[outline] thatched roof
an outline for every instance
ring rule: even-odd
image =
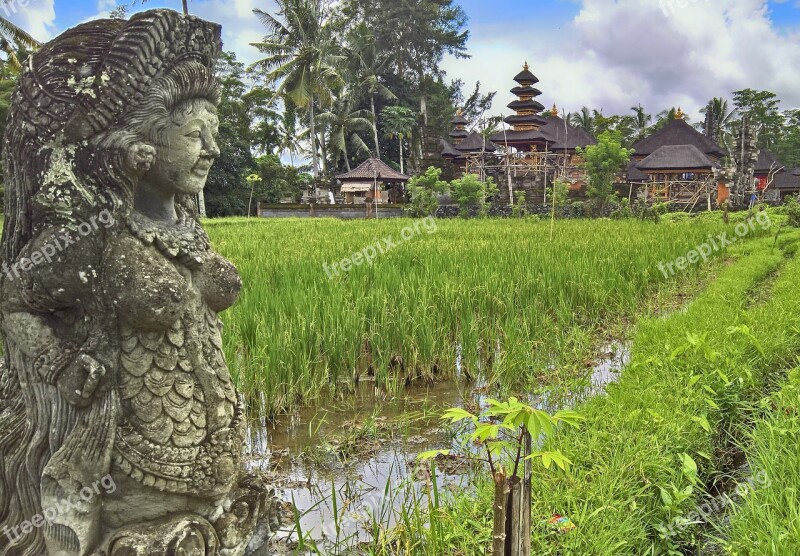
[[[649,181],[650,177],[646,174],[637,168],[635,162],[630,162],[627,172],[627,178],[628,182],[642,182]]]
[[[718,165],[709,158],[694,145],[665,145],[657,149],[651,154],[636,164],[637,168],[643,171],[676,170],[710,170]]]
[[[443,139],[440,140],[442,150],[440,155],[444,158],[458,158],[463,156],[464,154],[454,148],[450,143]]]
[[[517,96],[526,96],[535,97],[541,95],[542,93],[540,90],[531,86],[518,86],[513,88],[510,92]]]
[[[800,189],[800,178],[796,175],[787,171],[782,171],[774,175],[772,187],[777,189],[788,190]]]
[[[636,155],[649,156],[662,146],[682,146],[686,145],[693,146],[706,155],[721,157],[726,154],[717,144],[695,129],[682,119],[674,119],[663,128],[649,137],[636,142],[633,146]]]
[[[410,177],[395,171],[382,161],[378,159],[370,158],[353,170],[349,172],[337,175],[336,178],[342,181],[355,180],[353,181],[372,180],[376,178],[380,181],[389,182],[408,181]]]
[[[513,126],[522,125],[535,125],[540,126],[545,124],[546,120],[538,115],[532,114],[526,115],[512,115],[505,118],[504,121],[506,123]]]
[[[597,144],[597,140],[591,134],[580,128],[571,125],[557,115],[552,115],[546,119],[547,123],[539,129],[543,134],[551,138],[553,142],[551,150],[573,150],[579,147],[584,148],[588,146]]]
[[[756,165],[755,170],[756,173],[768,173],[772,171],[779,171],[785,168],[769,150],[765,149],[761,149]]]
[[[792,175],[796,176],[800,176],[800,167],[797,167],[792,173]]]
[[[538,78],[533,74],[529,71],[529,67],[526,61],[522,71],[514,77],[514,81],[522,85],[532,85],[539,82]]]
[[[527,143],[538,142],[552,142],[552,138],[546,136],[537,130],[523,130],[519,131],[511,130],[505,130],[497,133],[491,136],[490,140],[499,144]]]
[[[485,138],[480,134],[476,132],[472,132],[471,134],[455,147],[458,151],[465,152],[494,152],[498,150],[498,147],[490,140]]]
[[[539,112],[543,110],[544,106],[539,102],[535,100],[531,99],[529,100],[517,100],[513,101],[507,105],[509,109],[517,111],[522,110],[533,110]]]
[[[452,124],[457,126],[458,125],[466,125],[469,123],[468,122],[461,111],[458,111],[454,117],[452,121]]]

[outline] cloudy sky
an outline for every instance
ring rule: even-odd
[[[732,91],[748,87],[771,90],[782,99],[782,108],[800,108],[800,0],[494,0],[455,0],[468,12],[471,37],[468,46],[471,60],[446,59],[444,66],[450,77],[463,79],[469,87],[480,80],[485,90],[498,90],[494,113],[509,113],[505,106],[513,98],[508,91],[514,84],[511,80],[526,60],[540,80],[541,101],[549,107],[555,102],[562,110],[575,111],[584,105],[601,110],[607,115],[626,112],[640,101],[651,114],[673,106],[682,106],[694,121],[702,118],[697,112],[712,96],[729,96]],[[118,2],[112,0],[12,0],[6,9],[10,17],[43,41],[87,19],[105,16]],[[264,30],[251,13],[254,6],[269,11],[275,5],[269,0],[192,0],[191,13],[223,23],[225,48],[236,52],[241,61],[253,61],[259,54],[248,44],[261,38]],[[180,7],[180,0],[149,0],[145,7]]]

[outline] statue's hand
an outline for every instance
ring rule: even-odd
[[[85,407],[89,405],[100,384],[101,380],[106,374],[107,370],[105,365],[86,353],[80,353],[76,359],[75,363],[65,370],[59,379],[58,384],[60,390],[69,403],[78,407]]]

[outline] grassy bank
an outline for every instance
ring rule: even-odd
[[[528,370],[557,368],[586,354],[597,331],[610,321],[635,311],[647,297],[674,278],[662,274],[658,263],[673,261],[724,229],[720,222],[696,221],[673,224],[632,221],[559,221],[551,242],[549,224],[522,220],[436,221],[434,230],[420,221],[402,220],[346,222],[330,220],[233,220],[209,221],[207,228],[216,248],[236,263],[246,284],[238,303],[225,314],[225,347],[229,363],[245,393],[260,395],[262,409],[269,412],[316,398],[328,387],[348,388],[357,380],[374,374],[378,386],[390,390],[416,377],[454,376],[459,361],[463,372],[474,377],[481,373],[506,385],[529,386],[543,378]],[[388,240],[393,245],[367,265],[363,258],[371,247],[385,245]],[[340,273],[341,261],[361,252],[363,261]]]
[[[795,292],[800,261],[785,255],[794,251],[800,232],[792,232],[776,243],[772,238],[745,243],[734,250],[737,257],[685,311],[640,324],[634,341],[632,363],[606,396],[593,399],[578,409],[587,419],[580,432],[564,431],[550,441],[574,462],[569,473],[538,469],[534,476],[534,555],[623,555],[704,553],[698,548],[707,530],[695,511],[708,501],[707,488],[728,472],[739,431],[754,419],[763,391],[781,370],[793,366],[799,344],[800,300]],[[478,480],[475,493],[453,495],[436,517],[438,528],[402,530],[402,544],[414,547],[413,554],[483,554],[489,535],[491,484]],[[542,520],[555,514],[568,515],[578,528],[565,534],[552,531]],[[741,551],[737,554],[787,554],[795,552]],[[761,522],[764,542],[773,536],[769,526]],[[780,523],[788,523],[797,505],[782,514]],[[742,512],[743,532],[755,525]],[[787,485],[796,489],[796,475],[786,477]],[[764,508],[752,505],[751,520]],[[771,296],[758,291],[763,287],[771,287]],[[749,547],[750,537],[743,537],[741,545]]]

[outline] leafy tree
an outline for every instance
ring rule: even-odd
[[[634,115],[631,120],[633,131],[633,142],[638,141],[647,137],[649,133],[649,128],[652,122],[652,115],[646,113],[646,112],[640,103],[637,106],[631,107],[631,111],[633,111]]]
[[[783,118],[778,109],[780,101],[774,93],[767,91],[758,91],[748,88],[733,93],[737,118],[739,122],[744,115],[749,115],[750,122],[755,126],[758,133],[758,147],[763,148],[769,148],[777,142],[780,136]]]
[[[468,217],[473,209],[477,209],[478,216],[483,217],[488,214],[489,205],[489,201],[498,194],[498,188],[491,177],[483,182],[475,174],[465,174],[464,176],[451,182],[451,188],[454,198],[459,206],[459,215],[464,218]]]
[[[570,113],[568,123],[585,131],[594,135],[595,133],[595,127],[594,118],[591,111],[587,106],[582,107],[580,112],[571,114]]]
[[[382,117],[384,124],[384,129],[387,135],[398,139],[400,153],[399,158],[400,172],[404,174],[404,157],[403,144],[404,138],[410,134],[416,124],[416,117],[412,109],[401,106],[392,106],[385,108],[382,112]]]
[[[780,139],[779,139],[772,149],[780,162],[786,165],[789,170],[800,167],[800,110],[788,110],[783,113],[784,123]]]
[[[464,28],[468,18],[463,9],[450,0],[343,0],[336,16],[338,26],[348,29],[363,22],[375,37],[377,52],[392,52],[391,69],[399,80],[406,80],[410,74],[419,78],[424,75],[438,75],[441,71],[439,65],[446,53],[466,59],[466,44],[469,34]]]
[[[618,132],[605,132],[599,136],[597,145],[591,145],[584,149],[577,149],[578,154],[584,158],[583,166],[589,178],[589,184],[587,190],[587,194],[595,206],[596,213],[600,215],[604,214],[609,202],[613,197],[613,185],[615,178],[628,164],[633,151],[623,147]]]
[[[265,71],[268,82],[280,82],[278,93],[287,97],[295,107],[307,109],[312,147],[313,172],[316,179],[319,174],[319,156],[316,144],[317,140],[315,106],[318,102],[322,106],[329,105],[335,91],[343,86],[342,80],[334,65],[333,42],[328,22],[328,6],[326,0],[275,0],[278,8],[275,16],[256,8],[254,12],[268,30],[268,35],[260,42],[252,44],[267,57],[255,63],[252,67]]]
[[[391,56],[389,52],[380,52],[377,48],[375,36],[363,22],[350,31],[347,42],[351,45],[346,51],[349,55],[348,57],[355,67],[351,71],[360,92],[369,98],[372,117],[372,130],[376,157],[381,159],[380,144],[378,133],[378,113],[376,109],[376,97],[389,101],[397,100],[397,96],[383,83],[382,73],[390,66]]]
[[[724,136],[730,128],[730,125],[735,114],[734,111],[729,110],[729,105],[727,100],[719,97],[714,97],[706,106],[699,111],[706,116],[710,108],[713,123],[716,130],[716,137],[713,139],[720,145],[724,143]]]
[[[415,217],[425,217],[434,215],[439,207],[438,194],[444,194],[448,189],[448,183],[440,179],[442,170],[434,167],[429,167],[423,175],[412,178],[409,182],[407,187],[411,201],[407,211],[410,216]]]
[[[358,156],[368,156],[370,152],[369,148],[358,134],[357,131],[369,131],[372,127],[371,115],[368,111],[354,109],[352,99],[345,90],[340,97],[336,99],[328,110],[318,115],[318,122],[329,129],[329,143],[333,156],[334,165],[343,157],[347,170],[351,171],[350,156],[348,149],[350,143]]]
[[[25,58],[20,56],[20,51],[27,53],[27,49],[36,50],[42,45],[28,33],[4,17],[0,17],[0,49],[4,52],[6,56],[5,60],[0,60],[0,69],[5,73],[9,71],[13,73],[18,73],[22,70],[21,61]],[[2,0],[0,5],[8,3],[11,0]]]

